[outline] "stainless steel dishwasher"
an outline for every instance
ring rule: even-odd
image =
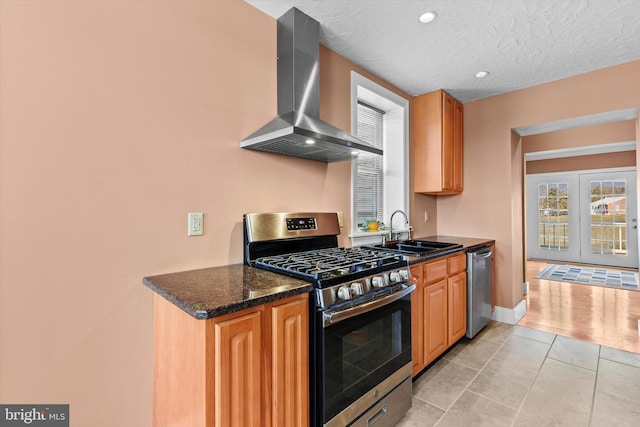
[[[493,279],[493,254],[491,246],[483,246],[467,253],[467,326],[466,337],[472,338],[485,327],[491,319],[492,281]]]

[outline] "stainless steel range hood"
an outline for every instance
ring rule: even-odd
[[[319,23],[296,8],[292,8],[277,20],[277,51],[278,55],[277,74],[278,116],[246,138],[240,143],[242,148],[264,151],[325,162],[352,160],[354,153],[364,152],[382,155],[381,150],[319,119]]]

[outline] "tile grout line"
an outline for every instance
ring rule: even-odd
[[[598,375],[600,364],[602,348],[602,345],[599,345],[598,352],[598,356],[596,368],[596,374],[595,378],[593,391],[590,411],[589,412],[589,416],[588,425],[591,426],[592,424],[593,415],[595,407],[595,401],[597,388],[598,380],[599,375]]]
[[[445,413],[447,412],[447,409],[441,407],[418,396],[416,395],[412,395],[412,398],[415,398],[429,405],[441,410]]]
[[[554,333],[554,337],[537,372],[534,378],[516,412],[514,419],[511,424],[511,427],[514,426],[519,416],[526,401],[538,378],[546,360],[556,340],[558,335]]]
[[[476,395],[490,401],[503,407],[510,410],[517,411],[516,409],[494,399],[490,397],[483,395],[478,392],[477,392],[467,389],[464,390]]]
[[[450,409],[451,409],[464,393],[466,391],[479,395],[467,389],[471,385],[497,353],[504,345],[508,339],[513,335],[513,330],[498,347],[484,364],[478,371],[475,376],[474,376],[460,393],[453,401],[438,420],[436,422],[433,427],[437,427],[442,420],[446,415]],[[450,363],[454,363],[460,366],[466,367],[472,369],[476,369],[469,366],[446,359]],[[477,340],[478,339],[489,342],[494,342],[478,336]]]

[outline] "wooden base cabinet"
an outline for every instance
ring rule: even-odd
[[[467,294],[466,273],[462,272],[448,279],[448,346],[452,345],[466,334],[466,295]]]
[[[154,296],[154,312],[153,427],[174,426],[207,427],[248,426],[303,426],[309,424],[308,321],[308,293],[207,320],[196,320],[158,295]]]
[[[271,360],[272,396],[271,400],[273,427],[295,427],[309,425],[309,372],[308,303],[307,298],[300,298],[272,307],[272,337]]]
[[[412,337],[412,377],[422,370],[422,366],[424,343],[424,329],[427,324],[424,318],[424,302],[423,298],[424,292],[423,263],[410,268],[412,282],[416,285],[416,290],[412,293],[411,300],[411,309],[412,323],[411,327]]]
[[[423,294],[424,308],[424,320],[426,324],[424,339],[423,362],[425,366],[434,360],[448,348],[447,304],[448,297],[447,280],[442,280],[425,286]]]
[[[416,290],[412,295],[412,338],[413,376],[415,376],[456,342],[466,334],[466,253],[461,253],[448,257],[415,265],[410,268],[413,279],[416,283]]]
[[[460,253],[447,259],[448,283],[448,317],[449,347],[457,341],[465,335],[466,331],[467,299],[466,267],[466,253]]]
[[[260,380],[263,376],[261,361],[262,350],[261,335],[262,324],[264,315],[261,309],[228,320],[208,322],[208,329],[213,329],[209,332],[214,338],[214,360],[213,375],[214,389],[210,398],[214,403],[214,426],[260,426],[262,413],[261,402],[261,384]]]

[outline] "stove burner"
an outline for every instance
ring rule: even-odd
[[[403,257],[395,253],[369,248],[329,248],[325,249],[305,251],[259,258],[255,260],[256,265],[274,271],[289,274],[304,280],[317,282],[362,273],[370,274],[385,269],[393,268],[398,265],[407,265]]]

